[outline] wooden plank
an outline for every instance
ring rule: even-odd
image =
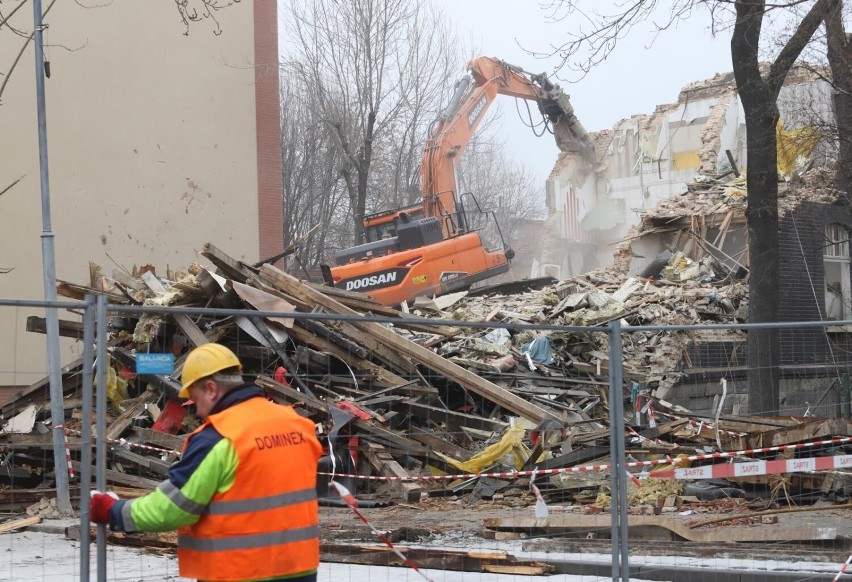
[[[837,538],[837,527],[812,527],[799,525],[790,527],[774,525],[770,528],[740,527],[722,527],[709,530],[698,530],[690,528],[686,523],[670,518],[655,516],[628,515],[627,528],[658,528],[667,530],[688,541],[697,542],[748,542],[833,540]],[[483,527],[499,530],[524,530],[528,531],[573,530],[585,532],[592,530],[611,531],[611,515],[551,514],[547,519],[525,518],[487,518],[483,520]]]
[[[82,301],[87,294],[100,295],[108,297],[110,303],[114,303],[121,304],[126,303],[126,299],[123,295],[105,291],[98,289],[61,280],[57,280],[57,294],[69,298]]]
[[[186,439],[187,435],[174,435],[154,430],[150,428],[134,427],[133,430],[139,437],[141,441],[147,444],[164,448],[168,450],[180,452]]]
[[[328,416],[328,404],[324,401],[314,396],[303,393],[290,386],[279,383],[271,378],[261,375],[256,378],[255,383],[260,387],[278,396],[278,402],[282,400],[293,405],[301,405],[312,411],[321,413],[325,416]]]
[[[255,270],[244,263],[236,260],[232,258],[209,242],[204,244],[201,254],[209,260],[227,277],[235,281],[244,282],[255,273]]]
[[[511,564],[483,564],[481,568],[482,572],[504,574],[509,574],[522,576],[545,575],[552,571],[553,566],[543,564],[533,565]]]
[[[106,430],[105,437],[108,440],[117,440],[131,424],[135,416],[139,415],[145,408],[146,404],[156,401],[160,395],[152,391],[147,391],[134,401],[125,401],[129,406],[120,416],[110,423]]]
[[[404,401],[399,404],[398,408],[408,411],[419,418],[436,422],[452,423],[484,431],[491,433],[495,432],[502,433],[508,428],[508,424],[497,420],[489,419],[474,415],[456,412],[412,401]]]
[[[168,477],[168,471],[172,464],[160,461],[158,457],[147,455],[142,455],[123,448],[113,448],[112,455],[116,458],[116,462],[125,461],[134,464],[134,478],[138,479],[142,478],[135,475],[141,467],[164,477]],[[125,474],[119,471],[118,473]]]
[[[470,457],[470,452],[451,443],[438,435],[428,432],[414,425],[410,425],[407,430],[408,436],[426,445],[432,449],[459,461],[463,461]]]
[[[305,338],[302,343],[310,344],[313,337],[318,338],[317,345],[312,346],[320,351],[324,351],[319,345],[330,345],[335,351],[335,355],[346,354],[341,358],[345,361],[348,359],[368,359],[371,355],[369,350],[354,342],[326,326],[322,321],[307,319],[297,321],[293,329],[294,333],[301,332]],[[300,332],[299,327],[304,331]]]
[[[166,293],[166,289],[162,282],[157,278],[155,274],[150,271],[144,271],[141,275],[141,279],[149,289],[157,295],[161,295]]]
[[[0,524],[0,533],[4,533],[26,528],[27,527],[41,523],[43,519],[43,517],[39,515],[30,517],[12,520]]]
[[[707,232],[707,227],[706,220],[704,215],[700,215],[699,218],[700,226],[700,230],[698,234],[701,240],[706,240]],[[704,250],[702,246],[697,249],[697,260],[701,260],[704,255]]]
[[[112,273],[112,277],[115,281],[128,288],[138,291],[144,290],[145,286],[142,282],[123,271],[115,268]]]
[[[367,441],[364,455],[373,466],[383,476],[391,478],[390,484],[393,489],[402,494],[403,498],[407,499],[409,492],[417,491],[422,488],[412,481],[400,481],[394,479],[410,479],[411,475],[400,465],[382,445]]]
[[[15,435],[4,434],[0,435],[0,445],[4,449],[15,450],[38,449],[46,450],[53,448],[52,433],[40,434],[30,433],[25,435],[13,434]],[[70,450],[80,450],[80,440],[78,437],[68,436]]]
[[[377,365],[367,360],[368,352],[356,343],[355,350],[340,346],[332,341],[337,337],[347,342],[349,341],[332,331],[328,338],[321,337],[302,327],[297,323],[289,332],[292,337],[298,341],[320,351],[333,355],[345,362],[352,368],[369,374],[378,381],[385,384],[399,385],[407,382],[404,378],[383,367]],[[303,322],[307,324],[318,322]]]
[[[381,360],[397,371],[402,371],[409,374],[416,374],[416,366],[399,352],[377,338],[368,334],[364,334],[362,329],[359,326],[349,322],[340,322],[326,321],[325,324],[339,333],[347,337],[366,348],[373,356]]]
[[[847,436],[852,435],[852,422],[844,419],[817,419],[811,422],[802,422],[795,426],[755,432],[746,437],[747,448],[758,448],[774,446],[780,446],[807,441],[820,440],[833,436]]]
[[[486,398],[509,411],[534,422],[539,422],[546,418],[560,420],[556,414],[534,405],[504,389],[451,362],[421,346],[402,337],[379,324],[370,322],[354,322],[353,326],[374,338],[389,348],[407,356],[417,363],[424,365],[446,376],[469,390]],[[271,265],[264,265],[261,269],[261,273],[278,286],[287,292],[305,297],[336,313],[351,315],[360,315],[336,301],[302,284],[296,279]]]
[[[655,427],[650,427],[639,432],[640,435],[648,439],[655,439],[669,434],[685,425],[688,421],[688,419],[678,419],[659,424]]]
[[[176,313],[178,314],[171,314],[175,322],[190,342],[195,346],[199,346],[208,343],[211,341],[207,336],[192,320],[187,314]]]
[[[394,307],[384,305],[365,295],[357,292],[349,291],[325,285],[302,281],[304,285],[308,286],[325,295],[336,299],[342,304],[354,310],[370,313],[377,316],[392,317],[400,320],[393,325],[416,331],[430,333],[443,336],[447,338],[455,337],[461,333],[460,329],[449,326],[440,326],[430,325],[428,318],[423,317],[401,311]]]
[[[394,432],[378,426],[374,423],[356,418],[352,422],[353,427],[357,429],[365,440],[369,440],[391,446],[414,456],[427,456],[429,451],[426,447],[415,441],[400,435]]]
[[[77,339],[83,339],[83,322],[78,322],[66,320],[59,320],[59,335],[63,337],[69,337]],[[28,316],[26,322],[26,331],[37,333],[46,334],[46,322],[45,318],[36,316]]]
[[[593,459],[604,457],[609,455],[610,451],[610,447],[592,446],[584,446],[569,453],[548,459],[535,464],[540,469],[550,469],[567,467],[585,463]]]
[[[258,311],[269,312],[292,313],[296,311],[296,306],[281,296],[282,294],[275,289],[271,289],[265,284],[263,288],[259,288],[237,282],[232,282],[232,287],[242,301],[251,306]],[[278,323],[286,329],[293,328],[294,321],[292,317],[266,317],[268,321]]]
[[[15,415],[15,411],[23,408],[39,397],[47,399],[49,395],[48,391],[49,387],[49,377],[45,377],[16,393],[12,394],[9,401],[0,408],[0,416],[7,418]],[[63,392],[66,388],[64,385],[68,379],[75,387],[78,383],[75,373],[81,369],[83,360],[79,358],[62,367],[60,372],[63,377]],[[75,378],[70,378],[66,375],[74,373]]]
[[[161,483],[161,481],[149,479],[124,473],[111,469],[105,469],[105,477],[107,482],[121,484],[131,487],[145,489],[152,491]],[[82,463],[72,460],[71,463],[73,468],[79,473],[82,469]],[[91,466],[91,474],[95,475],[95,467]]]
[[[716,238],[712,244],[719,249],[723,248],[724,241],[726,237],[727,233],[733,214],[733,210],[732,208],[725,216],[720,226],[719,232]]]
[[[488,568],[505,569],[500,571],[546,575],[555,572],[555,565],[533,560],[519,559],[505,552],[497,551],[489,552],[432,548],[417,548],[400,545],[395,545],[396,549],[420,568],[443,570],[482,572]],[[331,562],[355,564],[396,566],[403,565],[399,557],[384,545],[374,544],[352,544],[323,542],[320,547],[320,554],[322,562]]]
[[[388,348],[380,342],[369,336],[365,336],[358,328],[347,322],[327,320],[319,321],[298,320],[296,324],[318,333],[318,327],[322,326],[331,331],[331,336],[339,336],[349,338],[358,337],[361,345],[366,348],[365,357],[372,357],[377,358],[396,370],[401,370],[411,374],[416,374],[415,366],[409,361],[394,350]],[[289,293],[277,287],[274,280],[270,281],[268,277],[262,277],[263,273],[261,271],[261,277],[252,276],[252,281],[266,289],[299,306],[302,311],[310,311],[315,309],[317,303],[305,295]],[[293,280],[299,283],[306,288],[308,287],[294,278]],[[348,361],[352,358],[342,357],[343,361]]]

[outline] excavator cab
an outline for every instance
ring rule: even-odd
[[[396,231],[401,215],[405,215],[410,219],[415,219],[422,218],[424,214],[422,203],[415,204],[391,210],[375,213],[365,216],[362,223],[364,228],[366,242],[368,243],[390,238],[396,235]]]

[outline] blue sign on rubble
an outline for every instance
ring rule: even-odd
[[[175,355],[170,353],[142,353],[136,355],[136,374],[155,374],[170,375],[174,369]]]

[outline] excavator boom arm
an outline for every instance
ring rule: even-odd
[[[449,105],[440,116],[425,148],[421,164],[424,215],[440,217],[446,237],[465,230],[462,217],[456,215],[456,201],[458,194],[456,175],[458,161],[497,95],[502,95],[535,101],[556,132],[558,146],[564,151],[574,148],[581,150],[591,148],[591,143],[585,130],[576,118],[567,96],[543,75],[530,75],[521,68],[490,57],[478,57],[469,62],[470,76],[464,77],[456,86],[456,91]]]

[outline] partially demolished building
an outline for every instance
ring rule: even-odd
[[[569,153],[562,153],[548,180],[549,234],[556,240],[544,246],[533,274],[560,278],[601,268],[607,273],[667,279],[684,287],[678,298],[700,303],[691,320],[648,320],[649,324],[747,321],[747,284],[735,283],[747,276],[749,261],[746,220],[745,161],[745,124],[732,73],[684,86],[676,103],[658,106],[653,114],[634,116],[593,135],[598,156],[594,169]],[[810,69],[796,68],[780,94],[779,168],[786,181],[779,186],[779,216],[783,287],[779,290],[783,321],[826,321],[852,318],[848,240],[852,216],[846,199],[831,187],[831,172],[824,167],[830,157],[831,139],[820,140],[819,128],[833,125],[829,83]],[[744,333],[730,333],[721,338],[717,333],[698,333],[675,367],[682,371],[676,393],[660,392],[694,410],[709,410],[720,394],[719,379],[731,381],[727,412],[745,412],[746,345]],[[824,378],[833,376],[833,365],[847,362],[848,330],[835,325],[826,332],[815,327],[782,332],[782,404],[803,413],[826,399]],[[724,293],[709,290],[693,293],[684,282],[731,280]],[[679,259],[683,269],[661,273],[663,266]]]
[[[722,176],[733,177],[734,171],[745,167],[745,123],[733,76],[730,72],[708,80],[692,83],[683,88],[676,103],[658,106],[651,115],[635,115],[618,123],[611,129],[592,134],[597,154],[597,164],[594,168],[570,152],[560,154],[547,182],[548,232],[555,240],[540,257],[536,276],[546,274],[559,278],[586,272],[611,262],[613,244],[622,239],[661,201],[681,196],[698,175],[712,179]],[[823,127],[832,117],[829,84],[807,69],[796,68],[778,97],[782,122],[787,129],[804,126]],[[633,261],[631,267],[637,271],[644,267],[641,261]],[[822,160],[825,153],[818,148],[815,155]],[[644,258],[648,263],[655,258],[653,254]],[[735,223],[730,237],[740,228]]]

